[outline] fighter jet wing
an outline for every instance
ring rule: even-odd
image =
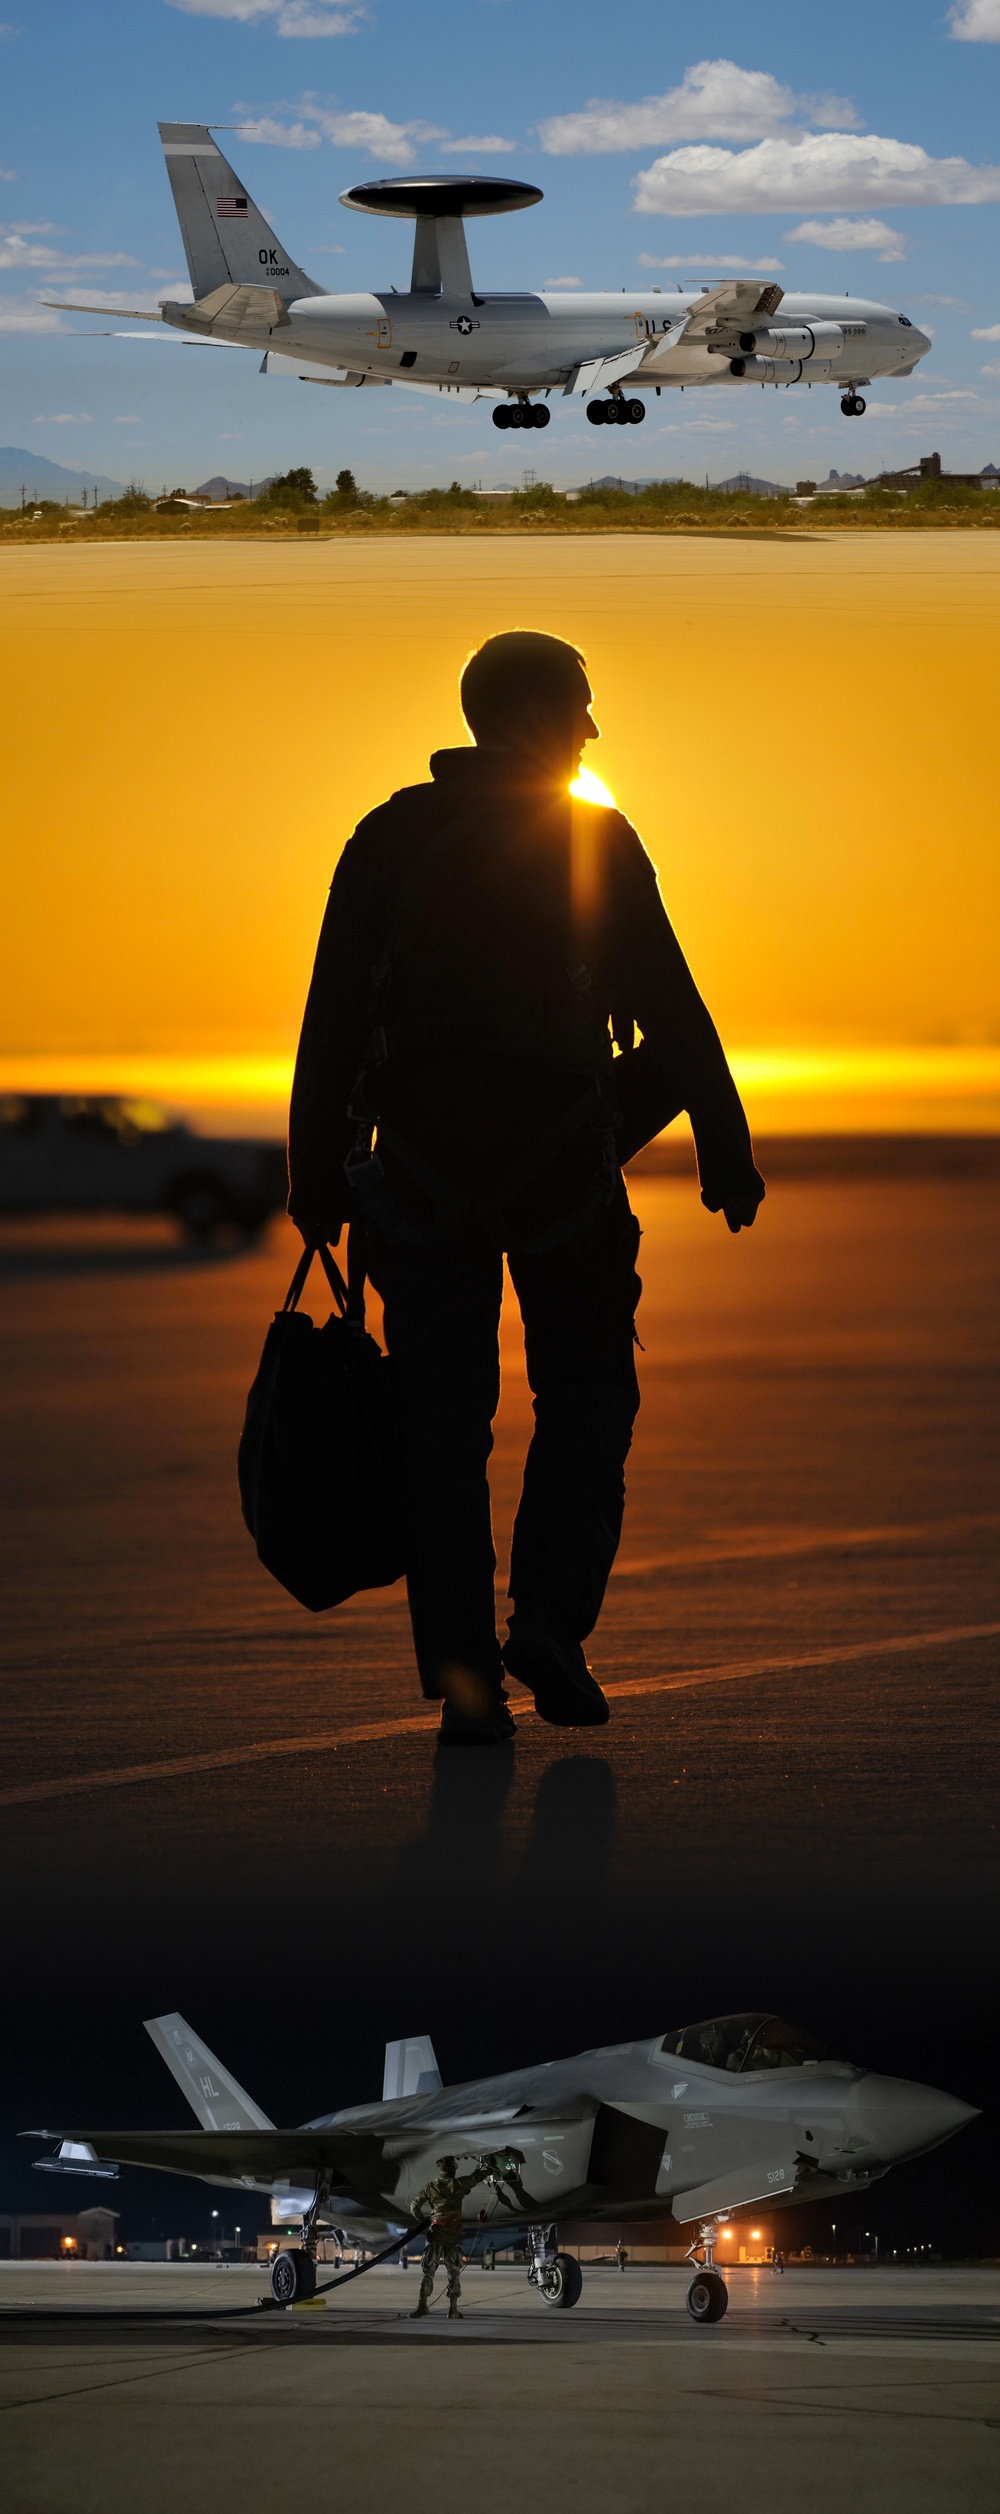
[[[252,2129],[210,2131],[205,2129],[155,2132],[75,2130],[70,2133],[35,2132],[22,2135],[55,2139],[89,2149],[93,2162],[140,2166],[214,2180],[260,2182],[269,2187],[275,2181],[286,2177],[297,2184],[311,2182],[320,2170],[335,2190],[350,2192],[358,2178],[378,2186],[385,2173],[385,2145],[382,2139],[364,2132],[323,2129]]]
[[[723,322],[739,328],[749,328],[752,317],[772,317],[783,296],[783,291],[775,282],[761,286],[760,281],[739,281],[724,283],[704,293],[691,309],[682,334],[685,343],[699,339]]]

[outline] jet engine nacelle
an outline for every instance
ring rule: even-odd
[[[741,356],[730,358],[730,371],[734,377],[764,382],[797,381],[803,374],[805,360],[799,356],[783,358],[767,356]],[[826,356],[813,361],[813,373],[825,376],[830,372],[836,361],[830,357]]]
[[[744,332],[739,335],[739,350],[745,356],[755,355],[777,361],[804,361],[816,357],[830,361],[839,355],[844,345],[845,335],[841,325],[831,322],[818,322],[814,325],[798,325]]]

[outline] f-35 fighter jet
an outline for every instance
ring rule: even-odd
[[[729,2298],[714,2255],[720,2227],[743,2207],[780,2207],[863,2191],[894,2164],[933,2149],[974,2117],[974,2108],[952,2095],[830,2058],[812,2036],[767,2013],[723,2017],[560,2061],[444,2089],[428,2037],[388,2045],[382,2103],[335,2112],[293,2130],[275,2127],[178,2014],[150,2020],[146,2027],[197,2115],[198,2129],[175,2132],[74,2129],[39,2169],[107,2175],[121,2165],[141,2165],[270,2195],[275,2223],[302,2221],[301,2245],[276,2256],[271,2279],[279,2302],[290,2304],[315,2292],[317,2236],[329,2226],[354,2243],[376,2247],[421,2230],[412,2205],[443,2154],[479,2161],[480,2177],[463,2204],[470,2240],[494,2247],[515,2239],[526,2245],[529,2280],[548,2304],[570,2307],[582,2291],[579,2263],[559,2247],[559,2225],[672,2217],[692,2235],[688,2309],[697,2321],[718,2321]]]

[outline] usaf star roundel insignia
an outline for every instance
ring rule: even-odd
[[[462,315],[450,326],[461,334],[466,335],[470,334],[474,329],[479,327],[473,318],[467,315]]]

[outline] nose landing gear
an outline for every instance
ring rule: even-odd
[[[867,409],[866,401],[852,389],[842,397],[840,406],[843,415],[850,417],[863,415]]]
[[[576,2305],[582,2290],[582,2274],[579,2263],[572,2255],[557,2250],[555,2227],[532,2227],[528,2232],[529,2265],[528,2282],[535,2286],[545,2302],[551,2306],[565,2309]]]
[[[715,2246],[721,2220],[717,2218],[701,2222],[698,2234],[686,2257],[697,2264],[699,2246],[703,2257],[689,2288],[686,2300],[687,2310],[695,2321],[701,2323],[716,2323],[725,2316],[729,2299],[725,2281],[715,2266]]]

